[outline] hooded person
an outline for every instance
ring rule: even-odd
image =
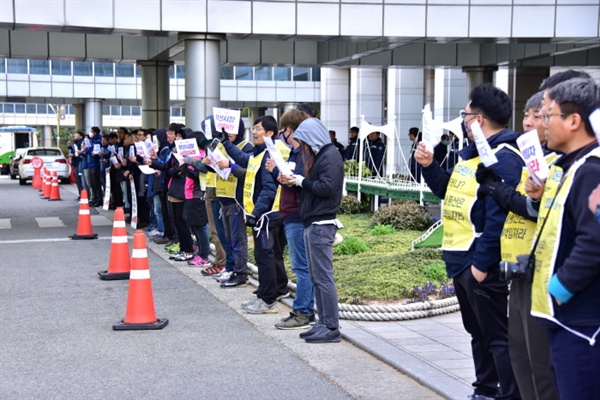
[[[337,290],[334,282],[333,255],[333,244],[337,229],[342,228],[341,223],[335,217],[339,210],[343,191],[344,163],[340,153],[331,141],[328,131],[321,121],[315,118],[310,118],[303,121],[295,132],[294,137],[301,145],[301,154],[304,164],[304,171],[302,175],[293,175],[291,180],[287,183],[301,187],[299,212],[304,228],[304,238],[308,261],[310,275],[314,288],[319,319],[315,327],[299,335],[308,343],[320,343],[339,342],[341,338],[339,326]]]

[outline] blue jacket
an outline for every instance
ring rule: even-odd
[[[471,211],[471,220],[475,227],[476,232],[481,232],[481,236],[475,239],[469,251],[444,251],[443,257],[446,262],[447,273],[450,278],[457,276],[463,271],[473,265],[479,270],[485,272],[495,272],[499,269],[500,255],[500,237],[508,212],[500,207],[491,197],[486,197],[485,200],[477,200]],[[504,148],[496,152],[498,162],[491,167],[506,184],[513,188],[519,183],[524,162],[520,156],[512,150]],[[443,199],[452,171],[444,171],[435,160],[430,166],[422,168],[423,176],[428,186],[436,196]],[[519,134],[507,128],[488,138],[488,143],[492,149],[504,143],[517,148],[516,141]],[[468,160],[479,156],[474,142],[458,153],[461,159]]]
[[[69,146],[68,149],[70,154],[74,155],[71,159],[71,163],[72,167],[77,168],[80,164],[82,159],[81,154],[79,156],[75,155],[75,150],[73,146]],[[83,143],[83,139],[74,142],[74,143],[80,151]]]
[[[100,166],[100,156],[96,154],[94,156],[93,151],[94,145],[101,145],[101,139],[102,141],[101,135],[95,135],[94,137],[90,139],[91,145],[91,146],[86,152],[87,157],[86,159],[88,168]]]

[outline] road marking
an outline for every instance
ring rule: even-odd
[[[10,244],[33,243],[56,242],[73,242],[73,240],[69,238],[50,238],[48,239],[34,239],[16,240],[12,240],[0,241],[0,245],[5,244]],[[111,240],[113,236],[108,236],[104,237],[99,237],[96,239],[101,240]],[[128,237],[133,239],[133,236]]]
[[[92,226],[111,226],[113,225],[113,221],[112,221],[105,216],[103,215],[92,215],[91,218]]]
[[[12,228],[11,221],[10,219],[0,219],[0,229],[10,229]]]
[[[38,224],[39,227],[42,228],[65,227],[66,226],[60,219],[59,217],[36,217],[35,219]]]

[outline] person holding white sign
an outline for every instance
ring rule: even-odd
[[[444,234],[442,247],[448,275],[453,280],[464,326],[471,336],[472,352],[475,369],[474,396],[503,399],[520,399],[509,356],[507,333],[508,282],[499,279],[500,238],[507,213],[491,199],[479,200],[476,195],[478,184],[475,178],[477,167],[485,158],[498,160],[491,168],[508,184],[516,188],[524,164],[516,145],[517,133],[506,127],[512,115],[512,102],[506,93],[489,84],[483,84],[473,89],[469,97],[470,101],[461,113],[463,132],[470,140],[475,140],[473,128],[480,127],[480,138],[459,152],[460,160],[451,172],[444,171],[433,159],[433,154],[427,150],[424,143],[420,143],[415,153],[415,158],[422,166],[423,177],[435,195],[444,200],[443,218]]]

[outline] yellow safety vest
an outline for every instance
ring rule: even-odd
[[[215,173],[215,177],[216,197],[222,197],[235,198],[236,191],[238,180],[234,175],[230,173],[227,179],[222,178]],[[244,140],[237,144],[238,149],[242,150],[245,145],[249,143],[248,141]],[[224,155],[228,155],[223,145],[220,142],[217,147]]]
[[[475,231],[475,227],[471,220],[471,211],[477,199],[476,194],[479,186],[474,175],[481,160],[479,156],[468,160],[461,160],[454,168],[447,187],[444,201],[443,218],[444,232],[442,246],[442,250],[457,251],[468,251],[476,238],[482,233]],[[520,155],[519,151],[515,148],[506,144],[502,144],[492,150],[494,154],[505,147]]]
[[[596,148],[573,164],[564,177],[562,168],[555,165],[550,166],[549,176],[546,181],[543,195],[540,201],[540,207],[535,237],[540,236],[535,252],[535,270],[532,291],[532,305],[531,314],[538,317],[545,318],[558,323],[554,317],[554,312],[551,295],[548,290],[548,286],[555,269],[556,258],[558,251],[566,202],[577,170],[590,157],[600,158],[600,148]],[[557,194],[561,180],[565,181]],[[543,225],[543,231],[539,232]]]
[[[536,227],[536,223],[514,213],[509,211],[506,219],[500,239],[501,247],[501,260],[511,262],[517,262],[516,255],[526,254],[530,254],[533,241],[534,234]],[[521,179],[517,189],[518,193],[525,194],[525,183],[529,176],[529,170],[525,166],[522,171]],[[556,155],[554,152],[545,157],[549,163],[555,159]]]

